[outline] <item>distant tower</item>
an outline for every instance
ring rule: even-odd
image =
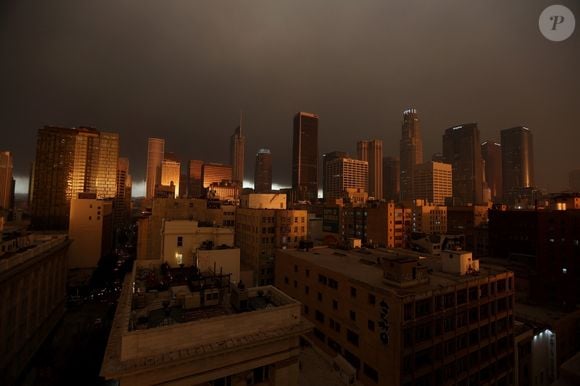
[[[413,180],[415,166],[423,162],[423,147],[419,120],[416,108],[411,108],[403,111],[402,134],[400,142],[400,195],[401,201],[409,201],[414,199]]]
[[[292,175],[292,188],[296,192],[296,196],[299,200],[316,201],[318,196],[318,132],[319,116],[311,113],[300,112],[295,115],[294,119]]]
[[[232,180],[238,183],[240,187],[243,187],[244,175],[244,166],[245,144],[245,137],[242,133],[242,117],[240,114],[240,122],[233,135],[231,136],[230,151],[231,158],[230,162],[232,166]]]
[[[7,151],[1,151],[0,154],[0,214],[2,214],[2,210],[8,211],[11,210],[13,205],[11,197],[12,195],[13,173],[13,157],[11,152]]]
[[[346,152],[340,151],[334,151],[332,152],[323,154],[322,159],[322,176],[323,192],[323,196],[326,200],[327,196],[327,193],[329,185],[329,179],[330,177],[327,172],[327,166],[326,168],[327,163],[335,159],[344,158],[350,158]]]
[[[368,189],[369,197],[373,197],[378,200],[383,198],[383,140],[374,139],[368,141],[366,140],[357,142],[357,159],[368,162],[368,174],[369,172],[368,181],[369,184]]]
[[[161,184],[161,168],[164,157],[164,149],[165,143],[164,139],[154,138],[148,138],[147,174],[146,177],[146,198],[150,199],[155,196],[155,187]]]
[[[479,130],[476,123],[467,123],[446,129],[443,138],[443,155],[445,162],[452,165],[453,190],[454,205],[483,204],[483,189],[484,187],[480,137]]]
[[[161,183],[160,185],[168,187],[174,185],[174,198],[178,198],[180,195],[180,191],[181,165],[179,161],[176,156],[172,153],[165,153],[161,168]]]
[[[383,157],[383,192],[384,198],[388,201],[393,201],[398,202],[400,197],[400,163],[398,157],[385,156],[387,157]]]
[[[502,149],[501,144],[493,141],[486,141],[481,144],[482,157],[485,162],[485,179],[490,190],[492,200],[497,203],[500,202],[503,196],[502,183]]]
[[[190,198],[198,198],[203,195],[202,178],[202,169],[204,162],[200,160],[190,160],[188,164],[187,185],[187,196]]]
[[[118,158],[117,177],[117,192],[113,204],[113,224],[114,228],[118,228],[129,223],[131,215],[131,203],[132,183],[131,176],[129,173],[129,158]]]
[[[502,164],[502,174],[504,198],[509,199],[509,197],[523,188],[529,188],[534,186],[533,144],[533,137],[531,132],[528,128],[519,126],[508,129],[501,130]]]
[[[255,167],[254,176],[254,191],[257,193],[269,193],[272,189],[272,155],[269,149],[260,149],[256,155]]]

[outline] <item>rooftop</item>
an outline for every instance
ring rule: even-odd
[[[6,238],[3,237],[2,245],[3,249],[0,255],[0,273],[7,271],[12,268],[28,261],[52,249],[63,245],[69,242],[67,234],[48,234],[26,233],[20,233],[17,235],[12,235]]]
[[[344,250],[323,247],[315,247],[309,251],[297,250],[288,250],[280,251],[295,257],[307,261],[343,275],[352,279],[371,286],[393,292],[399,295],[404,295],[438,289],[484,278],[489,275],[493,275],[508,272],[508,270],[499,266],[485,265],[481,267],[478,273],[462,275],[443,272],[442,268],[441,257],[428,255],[409,250],[397,249],[391,250],[384,248]],[[429,280],[412,287],[403,288],[385,283],[382,266],[385,262],[410,263],[416,262],[419,267],[425,267]]]

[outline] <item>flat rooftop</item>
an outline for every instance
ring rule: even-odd
[[[13,238],[9,238],[8,243],[12,240],[17,243],[16,249],[9,249],[9,251],[0,255],[0,273],[4,272],[16,266],[24,263],[58,246],[63,245],[68,242],[68,235],[62,234],[26,233]]]
[[[298,250],[282,250],[281,252],[306,261],[365,284],[401,295],[405,295],[432,290],[438,290],[442,288],[480,279],[493,275],[504,273],[510,271],[502,267],[487,265],[481,266],[478,274],[459,275],[442,271],[441,257],[422,254],[411,250],[378,248],[372,249],[362,249],[344,250],[325,247],[316,247],[308,251]],[[383,268],[379,263],[383,259],[400,262],[418,261],[420,265],[427,267],[428,271],[429,281],[411,287],[403,288],[386,283],[383,279]]]

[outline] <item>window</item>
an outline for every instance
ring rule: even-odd
[[[177,239],[177,247],[182,247],[183,245],[183,238],[182,236],[178,236]]]
[[[285,284],[289,284],[289,280],[287,276],[285,276],[284,279]]]
[[[294,283],[294,288],[297,288],[298,284],[296,280],[294,280],[293,285]]]
[[[298,272],[298,266],[296,265],[294,265],[294,272]]]
[[[305,286],[305,290],[304,288],[305,292],[305,294],[307,294],[308,296],[309,292],[309,286]]]
[[[306,276],[307,277],[311,276],[310,275],[310,270],[308,269],[305,270]]]
[[[304,305],[304,314],[309,314],[309,307],[306,305]]]
[[[319,292],[318,291],[317,296],[318,301],[322,301],[323,300],[323,296],[321,292]]]
[[[329,278],[328,281],[328,285],[330,288],[337,289],[338,287],[338,282],[336,280],[332,279]]]
[[[338,304],[337,300],[333,300],[332,302],[332,306],[334,310],[338,310]]]
[[[407,321],[412,319],[413,317],[413,302],[404,304],[404,320]]]
[[[351,295],[351,297],[356,297],[357,295],[357,289],[355,287],[351,287],[350,291]]]
[[[321,323],[324,323],[325,317],[323,313],[318,310],[316,310],[315,313],[315,319]]]
[[[323,332],[316,328],[314,328],[313,331],[314,334],[316,338],[317,338],[323,342],[325,341],[325,334]]]
[[[347,340],[352,344],[357,347],[359,346],[359,335],[349,329],[347,329]]]
[[[375,322],[371,320],[368,320],[368,329],[371,331],[375,331]]]
[[[350,318],[352,321],[356,321],[356,312],[351,310],[350,313]]]
[[[369,304],[374,305],[376,302],[376,298],[374,294],[369,294],[368,296],[368,300]]]
[[[378,383],[378,374],[377,370],[376,370],[370,366],[368,364],[364,363],[363,370],[364,370],[364,374],[370,379],[376,383]]]
[[[327,285],[328,280],[326,276],[322,275],[319,274],[318,279],[319,283],[326,285]]]

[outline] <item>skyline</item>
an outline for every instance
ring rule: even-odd
[[[384,156],[398,156],[402,111],[412,105],[420,113],[425,159],[440,151],[444,129],[467,122],[478,122],[482,140],[499,141],[500,130],[516,126],[528,126],[534,135],[537,184],[553,192],[567,188],[567,172],[580,166],[575,160],[575,143],[580,141],[578,127],[580,98],[576,71],[580,66],[579,33],[560,43],[547,41],[538,30],[537,21],[546,1],[533,1],[464,3],[448,0],[436,6],[425,0],[381,2],[373,0],[363,5],[339,1],[308,4],[309,12],[302,12],[307,3],[300,1],[277,5],[267,2],[214,4],[177,2],[164,6],[145,0],[138,9],[108,1],[82,6],[60,0],[49,5],[40,2],[7,0],[0,7],[0,52],[6,60],[0,63],[0,131],[10,133],[1,141],[2,150],[12,151],[19,188],[33,158],[36,132],[46,124],[68,127],[91,126],[103,131],[119,132],[121,141],[120,155],[129,157],[135,186],[144,180],[147,137],[165,137],[168,149],[182,158],[228,163],[228,141],[239,120],[239,109],[244,110],[244,131],[247,141],[245,170],[250,181],[253,173],[253,156],[260,147],[270,148],[274,158],[273,175],[275,183],[290,187],[292,116],[298,111],[312,111],[320,116],[319,155],[339,149],[355,155],[357,141],[368,138],[382,139]],[[559,2],[579,14],[580,5],[572,1]],[[101,20],[108,16],[107,29]]]

